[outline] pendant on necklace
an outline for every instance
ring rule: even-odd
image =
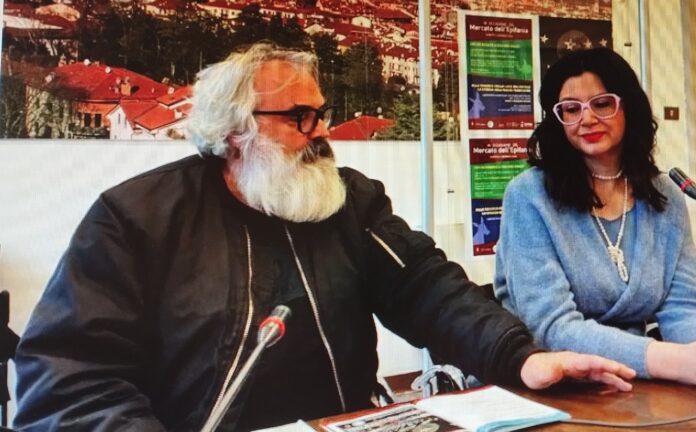
[[[628,282],[629,277],[628,270],[625,263],[624,254],[622,250],[619,246],[623,237],[625,226],[628,201],[628,179],[624,176],[624,183],[623,206],[621,220],[619,230],[615,244],[612,243],[594,207],[591,212],[595,219],[600,232],[607,244],[607,248],[611,261],[616,265],[619,275],[623,282]]]
[[[617,246],[612,245],[608,245],[607,248],[611,259],[615,264],[621,278],[624,282],[627,282],[629,277],[627,268],[625,264],[624,254],[621,248]]]

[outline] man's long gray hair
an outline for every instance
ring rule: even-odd
[[[254,87],[254,79],[256,72],[263,63],[273,60],[284,60],[294,65],[299,69],[309,71],[316,79],[318,75],[317,57],[312,53],[281,48],[269,43],[256,43],[246,51],[232,53],[223,61],[208,67],[198,73],[198,80],[193,89],[192,108],[187,121],[188,137],[196,146],[200,153],[226,157],[228,148],[227,137],[231,134],[236,135],[236,139],[243,147],[245,143],[250,143],[257,135],[257,125],[252,113],[258,99]]]

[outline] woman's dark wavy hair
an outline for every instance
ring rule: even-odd
[[[634,198],[646,200],[657,211],[663,211],[667,199],[655,187],[652,180],[659,174],[653,155],[655,135],[657,128],[648,99],[630,65],[618,54],[608,48],[597,48],[568,54],[552,66],[543,78],[539,96],[545,119],[537,126],[528,142],[529,165],[539,167],[545,174],[545,189],[557,204],[583,211],[603,206],[589,183],[590,173],[583,160],[582,153],[571,145],[566,136],[562,125],[553,113],[553,105],[558,102],[561,88],[567,79],[589,72],[598,76],[608,92],[617,94],[621,99],[626,121],[621,159],[623,171],[631,184]]]

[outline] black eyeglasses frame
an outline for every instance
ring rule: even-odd
[[[333,122],[337,108],[335,105],[331,105],[320,108],[302,107],[298,107],[288,110],[274,110],[269,111],[257,110],[252,112],[253,115],[271,115],[293,117],[295,118],[297,129],[300,133],[309,134],[315,130],[318,124],[320,119],[324,121],[328,129]],[[305,132],[302,127],[303,117],[312,111],[314,114],[313,120],[310,129]],[[330,117],[326,118],[327,112]]]

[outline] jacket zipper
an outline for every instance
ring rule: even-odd
[[[376,234],[368,228],[365,230],[370,233],[373,238],[394,260],[401,268],[405,268],[406,266],[396,253],[390,248],[384,240],[383,240]]]
[[[299,271],[304,288],[307,294],[318,330],[324,346],[327,352],[331,365],[335,383],[340,400],[343,413],[346,412],[346,405],[338,373],[334,355],[323,328],[319,314],[316,300],[311,289],[310,288],[305,274],[294,245],[292,237],[286,224],[284,224],[285,231],[295,260],[296,265]]]
[[[253,271],[251,252],[251,238],[247,226],[244,224],[244,229],[246,238],[248,265],[248,280],[247,284],[248,306],[248,313],[243,333],[241,342],[236,353],[233,361],[229,369],[224,382],[219,392],[214,404],[204,425],[209,421],[211,416],[216,412],[224,396],[226,390],[237,368],[247,339],[250,332],[254,309],[251,287],[252,283]]]

